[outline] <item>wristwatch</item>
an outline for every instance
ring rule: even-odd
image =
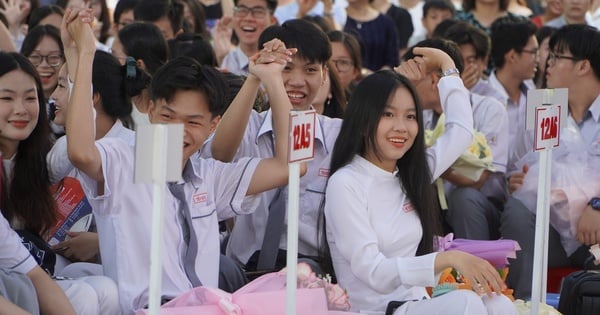
[[[442,75],[444,77],[449,76],[455,74],[460,75],[460,71],[456,68],[450,68],[446,70],[445,70]]]
[[[588,204],[589,205],[595,210],[600,211],[600,198],[598,197],[594,197],[593,199],[592,197]]]

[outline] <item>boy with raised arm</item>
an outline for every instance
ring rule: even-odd
[[[326,35],[313,24],[304,20],[290,20],[279,26],[272,26],[264,30],[259,39],[259,47],[264,47],[262,51],[274,49],[264,44],[274,38],[278,38],[289,48],[297,48],[297,53],[287,63],[280,77],[284,84],[279,92],[285,93],[295,110],[306,110],[310,108],[319,89],[323,85],[328,70],[325,65],[331,55],[330,43]],[[245,266],[248,271],[280,269],[285,266],[286,228],[285,218],[287,191],[287,185],[261,194],[261,203],[254,214],[237,217],[226,251],[227,255]],[[246,81],[248,97],[237,97],[224,114],[212,139],[203,147],[202,154],[223,161],[237,160],[246,157],[272,157],[277,147],[273,131],[273,124],[278,124],[277,118],[271,110],[259,113],[252,110],[253,102],[261,82],[256,76],[250,75]],[[315,146],[314,159],[307,163],[307,172],[300,180],[299,243],[298,247],[299,257],[317,260],[318,252],[317,231],[319,210],[329,172],[330,154],[341,125],[341,120],[318,115],[314,130]],[[273,91],[269,91],[270,106],[279,106],[271,95]]]
[[[281,46],[283,53],[265,51],[251,58],[250,72],[262,80],[273,101],[273,113],[275,117],[276,149],[274,157],[269,159],[247,158],[231,164],[196,158],[196,153],[216,125],[221,108],[224,104],[226,85],[216,70],[203,66],[188,58],[178,58],[171,61],[155,73],[152,88],[153,99],[149,110],[150,122],[155,123],[184,123],[183,156],[183,181],[170,184],[164,202],[163,270],[161,296],[166,301],[196,286],[218,287],[219,247],[218,221],[240,214],[252,212],[256,207],[258,196],[249,196],[285,184],[288,174],[287,158],[289,101],[283,91],[280,73],[288,57],[286,48]],[[69,159],[77,169],[76,173],[92,205],[97,224],[105,274],[114,279],[118,286],[123,313],[128,314],[148,304],[148,281],[150,265],[151,214],[153,195],[152,185],[133,183],[135,148],[116,138],[105,138],[95,141],[91,100],[91,65],[95,50],[89,10],[76,13],[67,11],[65,19],[70,34],[76,44],[79,58],[74,87],[67,114],[67,138]]]

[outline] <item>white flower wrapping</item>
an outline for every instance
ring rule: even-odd
[[[567,254],[571,254],[581,245],[576,239],[578,221],[589,200],[593,197],[600,195],[600,155],[585,144],[576,126],[570,123],[560,131],[560,145],[552,151],[550,206],[550,224],[560,235],[562,244]],[[538,152],[531,152],[522,157],[515,165],[520,170],[525,164],[529,166],[529,170],[526,174],[522,186],[511,195],[518,199],[532,212],[536,212],[539,169]],[[532,139],[532,134],[527,135]]]
[[[494,171],[493,164],[493,159],[491,151],[484,134],[478,131],[474,132],[473,140],[469,148],[462,153],[452,166],[453,170],[458,173],[475,181],[479,180],[484,170]],[[425,142],[427,147],[432,146],[436,141],[439,136],[444,133],[445,116],[443,113],[439,118],[436,127],[432,130],[425,130]]]

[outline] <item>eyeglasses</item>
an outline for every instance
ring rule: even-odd
[[[44,59],[45,59],[48,65],[52,67],[57,67],[63,64],[63,56],[60,54],[53,54],[45,55],[37,54],[33,54],[28,57],[28,58],[33,65],[37,67],[38,66],[42,63]]]
[[[253,18],[259,19],[264,18],[267,14],[268,9],[264,7],[256,6],[251,8],[246,6],[241,5],[239,6],[234,7],[234,16],[242,18],[247,16],[250,12]]]
[[[532,55],[537,56],[539,55],[539,49],[531,49],[533,50],[522,49],[521,52],[532,54]]]
[[[579,61],[582,59],[571,56],[561,55],[551,52],[548,55],[548,57],[547,62],[550,64],[555,64],[558,59],[566,59],[574,61]]]
[[[354,64],[351,60],[339,59],[337,60],[332,60],[332,61],[335,65],[335,66],[339,73],[340,72],[346,72],[352,70],[353,66],[354,68]]]

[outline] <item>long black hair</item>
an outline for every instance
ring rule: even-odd
[[[379,122],[386,106],[397,89],[406,88],[410,93],[415,103],[418,126],[418,133],[412,146],[396,163],[397,175],[403,190],[416,209],[422,225],[423,235],[417,250],[418,256],[434,251],[433,237],[440,234],[441,228],[439,213],[432,181],[432,176],[426,156],[422,110],[416,90],[408,79],[390,70],[381,70],[363,79],[356,88],[349,102],[345,112],[344,119],[331,156],[330,171],[330,177],[338,170],[351,162],[355,155],[365,156],[370,147],[378,154],[378,147],[376,143],[376,135]],[[320,244],[323,267],[328,271],[331,263],[326,239],[323,204],[321,208],[322,224],[320,239]]]
[[[42,237],[56,224],[57,216],[55,201],[49,189],[50,183],[46,160],[46,155],[50,148],[50,133],[42,86],[37,71],[27,58],[17,53],[0,52],[0,77],[16,70],[22,71],[33,78],[36,85],[39,108],[39,114],[36,125],[29,137],[19,142],[14,160],[12,179],[2,178],[3,184],[8,184],[9,189],[3,187],[1,205],[3,214],[9,222],[16,218],[22,221],[26,230]]]
[[[146,73],[136,66],[134,59],[128,60],[124,66],[121,66],[118,60],[109,53],[101,51],[96,51],[93,63],[92,79],[93,89],[93,93],[98,93],[102,101],[102,108],[107,115],[114,119],[120,119],[126,127],[131,127],[131,120],[130,116],[132,109],[131,97],[139,95],[142,90],[150,86],[151,79]]]

